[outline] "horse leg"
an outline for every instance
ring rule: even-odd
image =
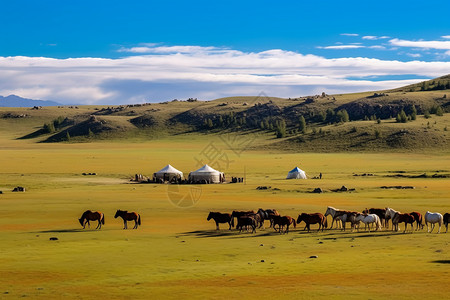
[[[229,230],[231,230],[231,221],[228,222],[229,226]]]
[[[219,230],[219,224],[216,220],[216,230]]]
[[[442,223],[439,223],[439,229],[437,233],[439,234],[441,230]]]

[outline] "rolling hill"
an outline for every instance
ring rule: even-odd
[[[225,133],[258,136],[258,146],[276,150],[321,152],[344,151],[383,151],[387,150],[414,151],[429,149],[445,151],[450,144],[450,138],[447,132],[450,120],[446,113],[450,112],[450,74],[442,77],[413,85],[385,91],[330,95],[323,94],[297,98],[280,98],[263,95],[252,97],[236,97],[222,98],[210,101],[199,101],[192,99],[185,101],[176,100],[169,102],[114,106],[69,106],[47,107],[38,110],[26,108],[0,108],[0,130],[9,130],[15,138],[29,140],[35,142],[88,142],[93,140],[134,139],[138,141],[143,139],[168,137],[173,138],[182,135],[216,135]]]

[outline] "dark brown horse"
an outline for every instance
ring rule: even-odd
[[[236,229],[239,229],[239,232],[243,232],[241,231],[245,228],[244,227],[248,230],[249,226],[250,227],[252,228],[252,232],[253,234],[256,230],[257,223],[255,219],[255,218],[248,216],[240,216],[237,221]]]
[[[252,210],[250,211],[233,211],[231,215],[231,226],[234,227],[234,218],[239,219],[239,217],[244,216],[246,216],[250,214],[254,214],[256,213]]]
[[[90,210],[88,210],[84,212],[79,220],[80,223],[83,228],[84,229],[87,223],[89,228],[90,226],[90,225],[89,221],[93,221],[97,220],[98,222],[96,229],[101,229],[102,224],[104,225],[105,223],[104,218],[104,214],[100,212],[97,211],[93,212]]]
[[[296,223],[295,219],[289,216],[273,216],[273,226],[274,230],[276,230],[275,226],[278,225],[279,225],[279,230],[278,230],[280,233],[280,235],[283,231],[284,226],[286,226],[284,233],[288,233],[289,231],[289,227],[292,223],[295,229],[296,227]]]
[[[415,220],[414,216],[408,213],[401,213],[397,212],[392,219],[393,227],[395,223],[397,230],[398,228],[398,224],[401,223],[405,223],[405,228],[404,232],[406,232],[407,228],[407,224],[411,224],[411,229],[413,232],[413,225],[415,221]]]
[[[127,229],[127,221],[135,221],[135,225],[134,225],[133,229],[137,229],[138,225],[141,225],[141,219],[140,215],[135,212],[131,212],[119,210],[118,209],[114,217],[115,218],[121,217],[123,219],[124,223],[124,228],[122,229]]]
[[[424,226],[422,222],[423,222],[423,218],[421,214],[418,212],[411,212],[410,215],[412,215],[414,217],[416,224],[416,230],[423,229]]]
[[[448,230],[448,225],[450,222],[450,215],[449,213],[445,213],[443,216],[443,221],[446,228],[446,234]]]
[[[260,224],[259,228],[263,227],[264,226],[264,222],[265,220],[269,220],[270,222],[270,226],[268,227],[272,227],[273,226],[273,222],[272,217],[275,215],[279,215],[278,211],[274,210],[276,209],[268,209],[264,210],[261,208],[259,208],[257,213],[260,217]]]
[[[386,219],[386,209],[378,208],[373,208],[367,209],[367,208],[361,213],[366,214],[376,214],[380,219],[382,226],[386,227],[387,229],[388,225],[388,219]]]
[[[297,222],[299,225],[302,221],[306,223],[305,229],[306,227],[310,233],[310,224],[319,224],[319,228],[318,230],[319,232],[322,228],[322,232],[326,227],[327,229],[327,219],[323,214],[319,213],[313,213],[311,214],[303,213],[298,216]]]
[[[231,214],[227,213],[214,212],[210,212],[207,218],[207,222],[208,221],[211,219],[213,219],[215,221],[216,225],[216,230],[219,230],[219,223],[228,223],[229,225],[229,230],[231,230],[231,223],[232,219]]]

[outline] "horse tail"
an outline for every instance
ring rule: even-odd
[[[328,227],[327,217],[326,219],[325,217],[323,226],[326,228]]]
[[[296,227],[296,221],[293,217],[292,222],[295,229]]]
[[[104,225],[105,224],[104,215],[102,212],[101,219],[101,223]]]
[[[231,227],[232,227],[236,226],[234,224],[234,218],[232,215],[231,220]]]
[[[141,218],[139,214],[138,213],[138,218],[137,222],[140,227],[141,224]]]

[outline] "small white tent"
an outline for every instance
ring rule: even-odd
[[[208,183],[219,183],[224,182],[225,178],[223,173],[214,169],[207,165],[204,165],[204,166],[197,170],[189,173],[189,181],[192,182],[200,182],[204,181]]]
[[[297,167],[294,168],[294,169],[289,172],[288,173],[286,179],[307,179],[306,173],[302,170]]]
[[[153,174],[154,180],[157,179],[155,180],[171,181],[173,178],[180,179],[183,177],[183,173],[175,168],[169,164],[157,172]]]

